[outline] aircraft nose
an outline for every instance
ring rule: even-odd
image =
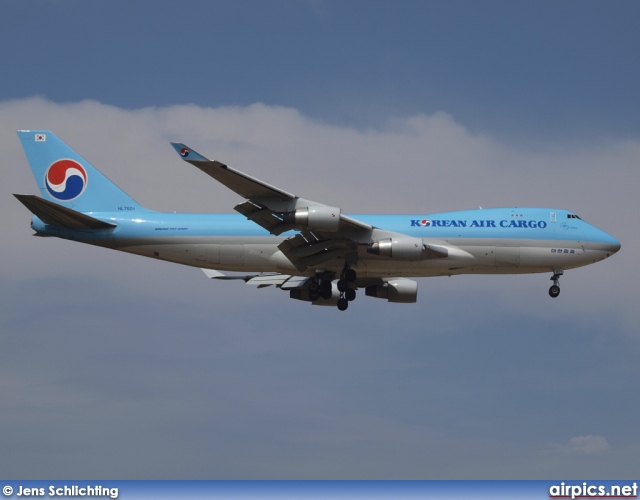
[[[621,243],[614,237],[610,235],[607,234],[607,238],[605,242],[605,251],[611,254],[612,255],[619,251],[621,247]]]
[[[613,241],[611,242],[610,247],[610,251],[613,253],[615,253],[619,251],[621,247],[621,243],[617,240],[618,239],[612,238]]]

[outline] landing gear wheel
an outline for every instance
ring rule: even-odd
[[[338,309],[342,311],[347,310],[349,302],[354,300],[356,296],[355,286],[351,289],[351,284],[355,282],[357,278],[356,272],[350,268],[348,262],[345,262],[345,266],[342,271],[340,278],[337,283],[337,288],[340,293],[340,297],[337,303]]]
[[[310,279],[308,285],[308,289],[310,294],[313,293],[319,293],[320,289],[320,285],[317,280],[313,279]]]
[[[319,282],[315,279],[309,279],[307,287],[308,293],[310,301],[315,301],[319,299],[321,295],[321,286]]]
[[[347,268],[344,272],[344,278],[348,283],[352,283],[356,280],[357,276],[355,271],[349,268]]]
[[[320,295],[323,299],[328,300],[332,298],[333,292],[331,284],[332,283],[327,281],[322,284],[320,291]]]
[[[555,269],[553,275],[550,279],[553,281],[553,285],[549,288],[549,295],[553,298],[558,297],[560,293],[559,280],[564,273],[563,269]]]

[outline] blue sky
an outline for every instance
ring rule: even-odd
[[[552,2],[467,1],[433,2],[407,1],[393,7],[386,2],[256,1],[216,2],[187,0],[183,2],[51,1],[3,2],[1,59],[9,76],[0,82],[0,91],[7,98],[43,95],[57,102],[91,99],[126,108],[192,103],[203,106],[246,105],[256,102],[293,107],[310,116],[334,123],[353,123],[364,127],[393,116],[445,110],[470,127],[502,133],[552,137],[589,133],[593,136],[638,133],[637,107],[640,70],[633,60],[639,46],[636,33],[637,7],[633,2]]]
[[[6,0],[0,6],[0,148],[3,158],[0,209],[4,231],[0,276],[3,299],[0,309],[0,467],[8,477],[284,479],[291,478],[519,478],[632,477],[640,456],[637,392],[639,346],[638,273],[634,255],[640,156],[638,4],[634,2],[471,2],[257,1],[215,2]],[[560,298],[548,298],[549,275],[420,279],[419,303],[408,307],[360,297],[346,314],[289,300],[283,292],[207,281],[199,270],[52,239],[31,238],[28,213],[10,194],[37,191],[14,130],[50,128],[142,204],[156,210],[231,212],[238,196],[181,163],[167,142],[175,140],[298,195],[342,207],[345,212],[423,213],[491,206],[555,206],[572,210],[622,241],[623,248],[613,259],[565,274]]]

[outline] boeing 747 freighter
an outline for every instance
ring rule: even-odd
[[[319,305],[333,305],[343,312],[359,292],[391,302],[414,303],[417,299],[417,282],[408,278],[476,274],[550,273],[553,283],[549,290],[550,297],[559,297],[559,278],[567,270],[595,263],[616,253],[621,245],[616,238],[589,224],[570,211],[553,208],[498,208],[427,214],[345,215],[339,208],[308,200],[261,181],[217,161],[210,160],[181,143],[171,143],[180,157],[238,194],[244,200],[234,207],[239,214],[158,213],[141,206],[49,130],[23,130],[18,133],[42,196],[18,194],[14,195],[34,214],[30,225],[38,236],[52,236],[200,268],[211,278],[219,280],[240,280],[259,287],[274,286],[289,292],[289,297]],[[221,271],[241,273],[229,275]]]

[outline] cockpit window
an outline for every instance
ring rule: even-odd
[[[580,217],[574,214],[567,214],[567,218],[570,219],[576,219],[583,220]]]

